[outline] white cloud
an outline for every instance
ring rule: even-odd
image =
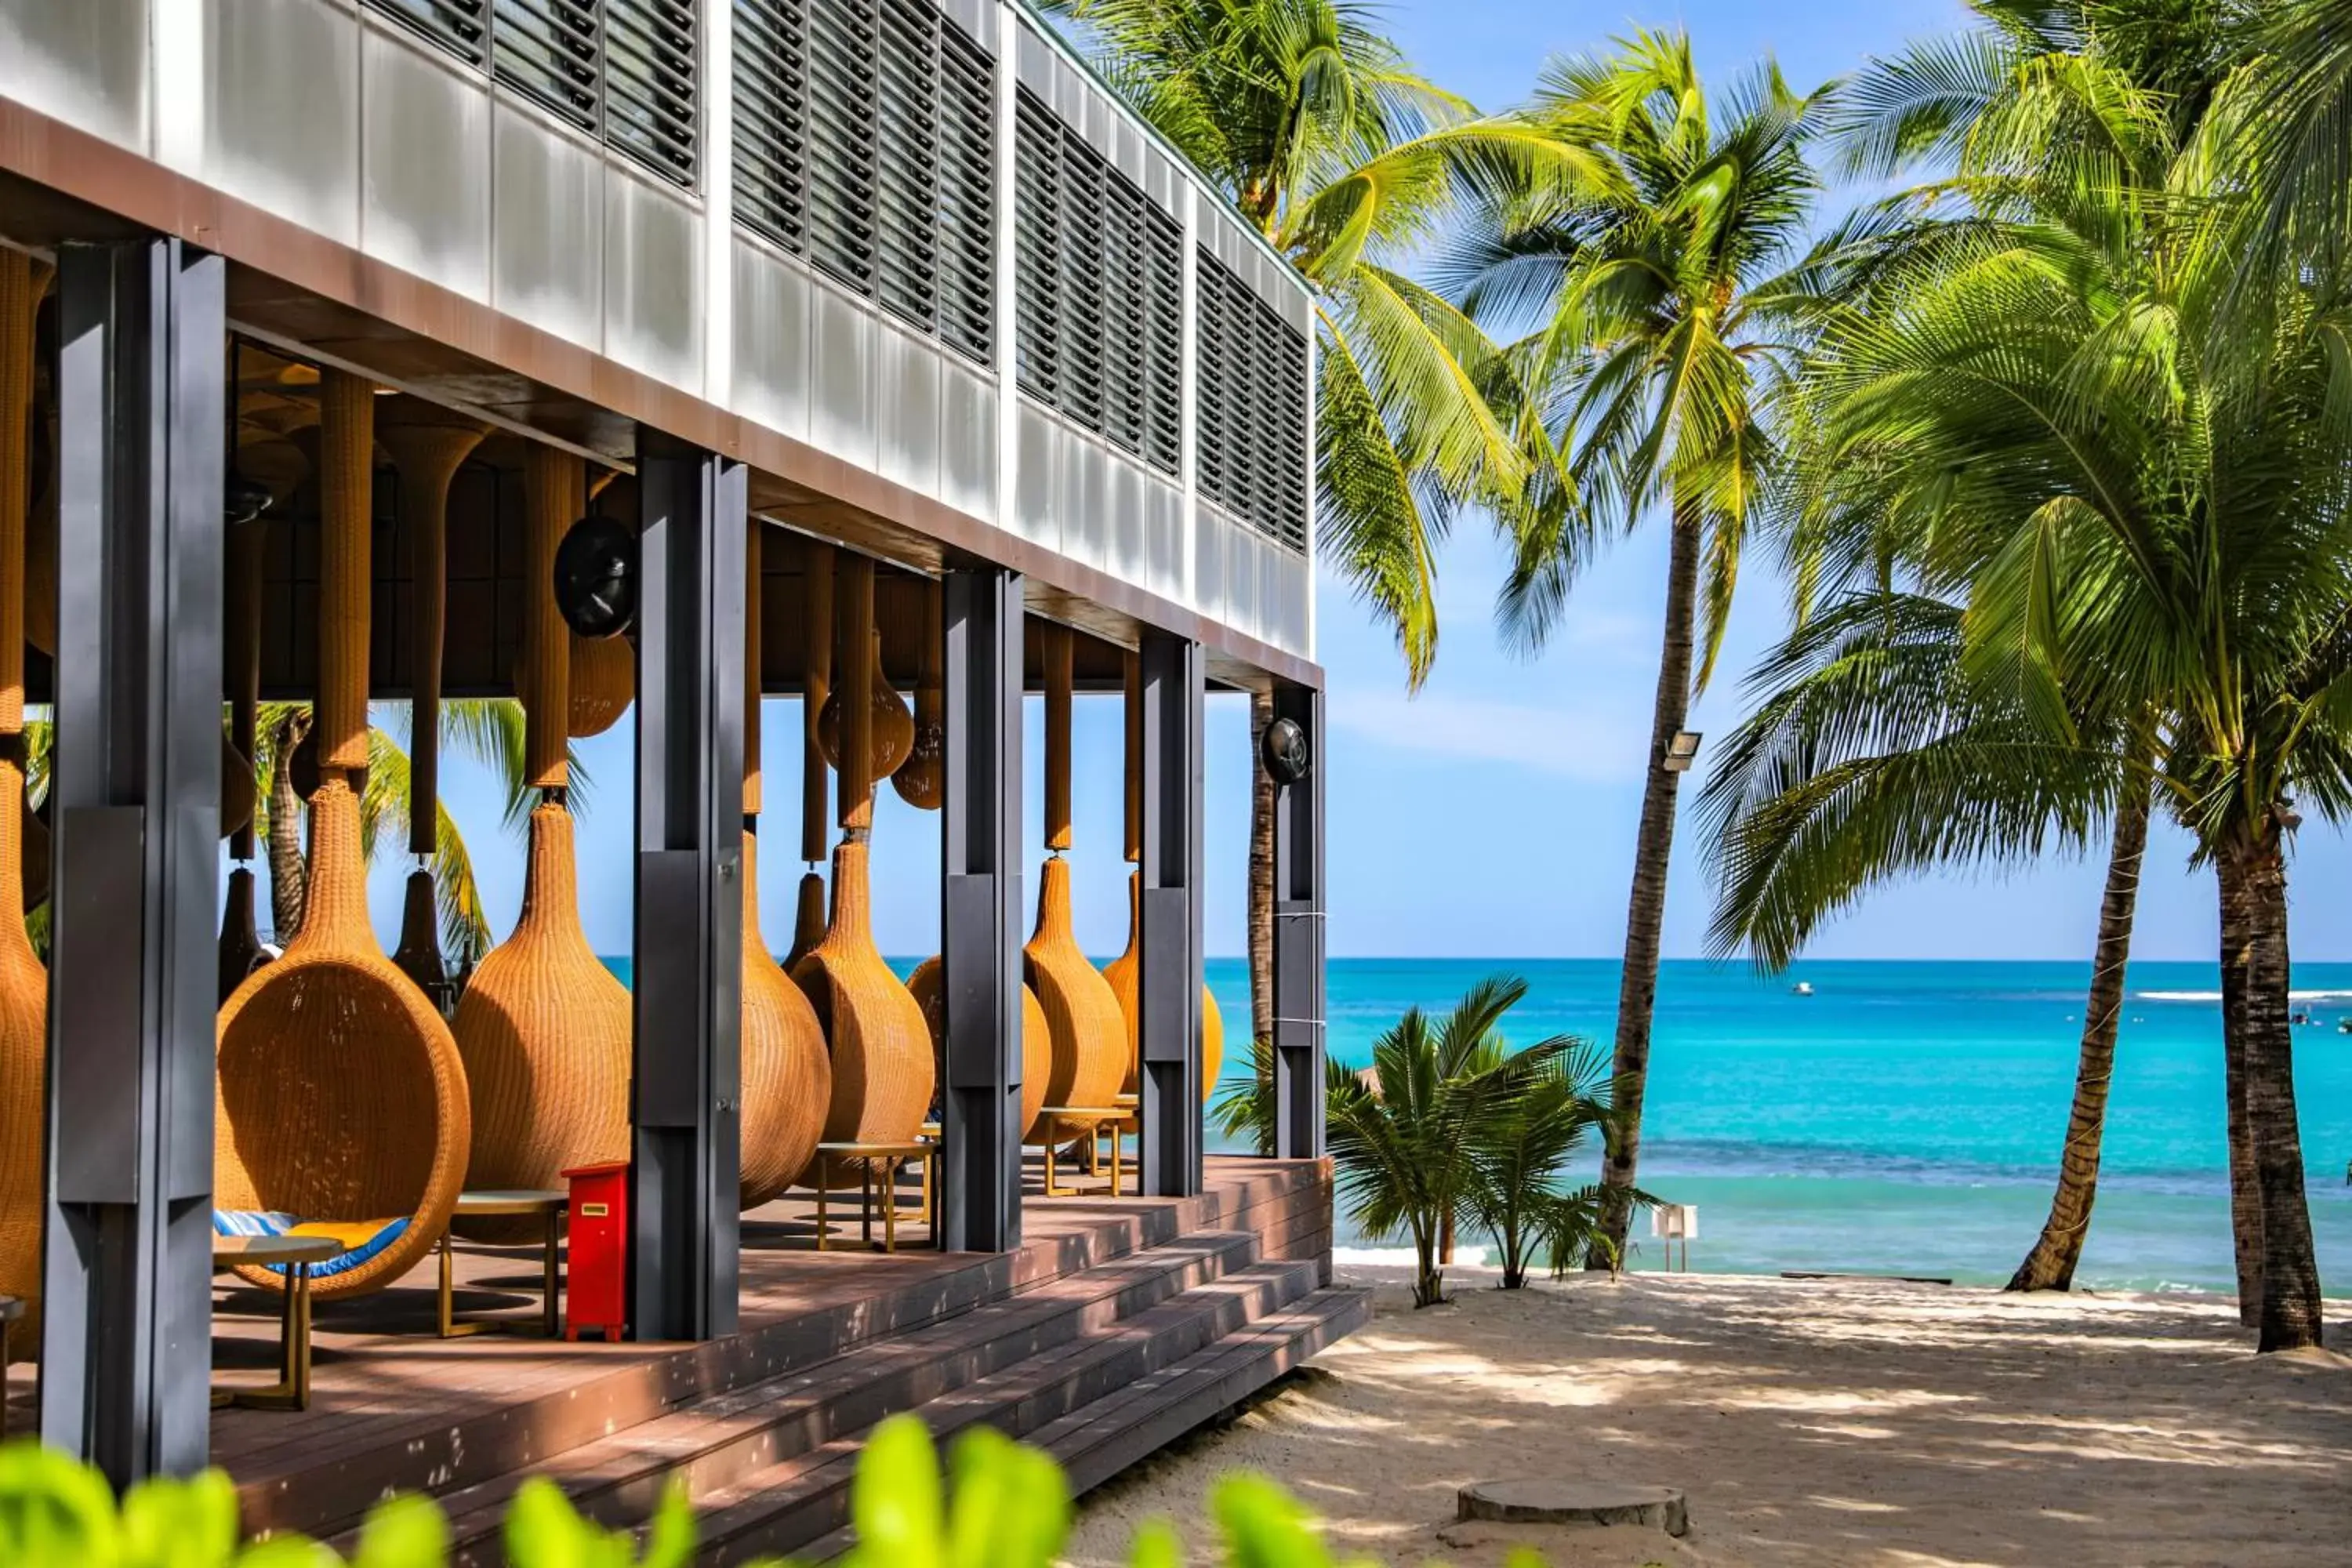
[[[1615,783],[1639,778],[1648,745],[1645,714],[1616,718],[1599,713],[1433,693],[1409,699],[1401,693],[1342,689],[1330,699],[1330,722],[1338,729],[1389,747],[1425,755],[1512,764],[1584,782]]]

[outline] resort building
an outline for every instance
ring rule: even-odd
[[[1361,1298],[1328,1289],[1330,1176],[1322,1157],[1323,675],[1315,661],[1314,311],[1305,282],[1031,12],[1005,0],[0,0],[0,896],[35,913],[0,923],[0,1292],[15,1299],[7,1423],[131,1479],[225,1464],[252,1529],[344,1532],[388,1489],[443,1493],[465,1562],[493,1557],[498,1509],[525,1472],[546,1469],[604,1521],[641,1519],[674,1475],[689,1482],[713,1560],[822,1548],[845,1518],[846,1458],[875,1420],[917,1407],[941,1430],[984,1420],[1045,1444],[1089,1485],[1220,1410],[1360,1320]],[[1276,877],[1269,1159],[1204,1156],[1203,1105],[1221,1035],[1202,989],[1203,703],[1212,689],[1270,694]],[[441,705],[520,698],[515,785],[531,809],[525,916],[486,956],[452,952],[436,905]],[[1023,885],[1023,698],[1045,692],[1047,846],[1068,841],[1071,693],[1125,702],[1134,933],[1108,976],[1068,937],[1067,861]],[[566,745],[631,714],[635,780],[600,779],[604,810],[634,809],[635,939],[627,989],[591,956],[575,909]],[[939,961],[904,983],[874,951],[866,854],[877,787],[942,814]],[[760,696],[805,729],[802,821],[768,826],[769,856],[810,862],[789,973],[760,935]],[[402,942],[383,952],[364,906],[368,835],[404,834],[415,866]],[[404,763],[368,725],[383,703],[415,705]],[[522,1303],[535,1337],[471,1334],[483,1306]],[[1248,1020],[1224,1019],[1228,1068],[1251,1061]]]

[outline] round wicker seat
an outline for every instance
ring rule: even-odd
[[[834,850],[830,918],[824,937],[792,968],[792,979],[807,995],[828,1042],[833,1079],[823,1139],[824,1142],[902,1143],[913,1141],[929,1112],[937,1079],[930,1034],[919,1004],[881,957],[872,936],[867,837],[876,782],[903,762],[912,726],[898,698],[881,682],[887,700],[868,689],[881,677],[873,621],[874,563],[870,558],[845,555],[840,562],[838,647],[864,654],[860,660],[836,659],[845,678],[832,689],[822,712],[837,716],[842,838]],[[803,1173],[802,1182],[819,1175],[829,1184],[855,1184],[858,1162],[836,1160]],[[885,714],[898,713],[901,727],[887,726]]]
[[[1034,1128],[1040,1109],[1045,1104],[1052,1063],[1050,1029],[1035,993],[1024,984],[1022,1045],[1023,1079],[1020,1115],[1021,1136],[1025,1140]],[[908,987],[922,1010],[932,1038],[935,1052],[944,1047],[945,1020],[941,960],[936,956],[923,961],[908,977]]]
[[[1126,1079],[1129,1053],[1126,1025],[1111,986],[1079,947],[1072,931],[1070,868],[1062,854],[1071,844],[1071,767],[1072,634],[1066,626],[1047,625],[1043,639],[1045,691],[1045,843],[1050,853],[1042,868],[1035,928],[1024,953],[1026,981],[1037,996],[1048,1026],[1052,1053],[1045,1104],[1068,1107],[1108,1107]]]
[[[469,1127],[467,1076],[447,1027],[432,1004],[377,948],[367,909],[358,798],[339,776],[323,784],[311,802],[310,877],[303,926],[281,958],[251,974],[220,1011],[215,1203],[220,1209],[276,1211],[309,1219],[354,1223],[407,1220],[404,1232],[360,1265],[316,1280],[316,1297],[327,1300],[380,1289],[426,1258],[441,1236],[466,1178]],[[277,1272],[259,1267],[237,1270],[249,1283],[280,1288]]]
[[[473,1143],[468,1180],[477,1188],[561,1188],[565,1168],[630,1158],[629,1094],[634,1028],[630,994],[591,950],[579,918],[572,821],[565,805],[569,634],[553,602],[553,561],[563,532],[584,509],[585,478],[580,458],[535,445],[526,452],[524,647],[517,668],[525,722],[526,784],[543,793],[529,817],[527,869],[520,918],[508,939],[486,955],[467,984],[452,1024],[472,1089]],[[460,1233],[485,1241],[524,1241],[535,1235],[535,1220],[487,1218],[465,1222]]]
[[[1125,1017],[1128,1051],[1126,1092],[1135,1093],[1139,1068],[1139,931],[1140,871],[1129,875],[1130,925],[1127,948],[1102,968]],[[1202,1096],[1204,1102],[1213,1096],[1223,1058],[1223,1031],[1221,1011],[1206,984],[1202,987]]]
[[[766,945],[759,914],[757,836],[751,826],[764,805],[761,753],[761,568],[764,525],[753,521],[747,537],[742,868],[742,957],[740,1044],[740,1205],[749,1211],[781,1194],[813,1158],[830,1107],[832,1073],[823,1030],[806,997],[787,977]]]

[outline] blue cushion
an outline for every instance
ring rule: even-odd
[[[309,1267],[309,1276],[313,1281],[329,1279],[365,1264],[399,1238],[412,1222],[407,1216],[383,1222],[349,1249]],[[292,1215],[274,1211],[227,1211],[215,1209],[214,1215],[215,1233],[224,1236],[271,1237],[293,1234],[306,1225]],[[282,1273],[291,1266],[283,1264],[264,1264],[265,1268]],[[310,1226],[313,1235],[329,1229],[323,1224]],[[353,1227],[344,1226],[334,1228],[347,1232]]]

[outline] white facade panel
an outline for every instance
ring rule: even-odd
[[[361,247],[373,256],[471,298],[486,300],[491,297],[491,94],[487,80],[373,24],[362,27],[361,47]]]

